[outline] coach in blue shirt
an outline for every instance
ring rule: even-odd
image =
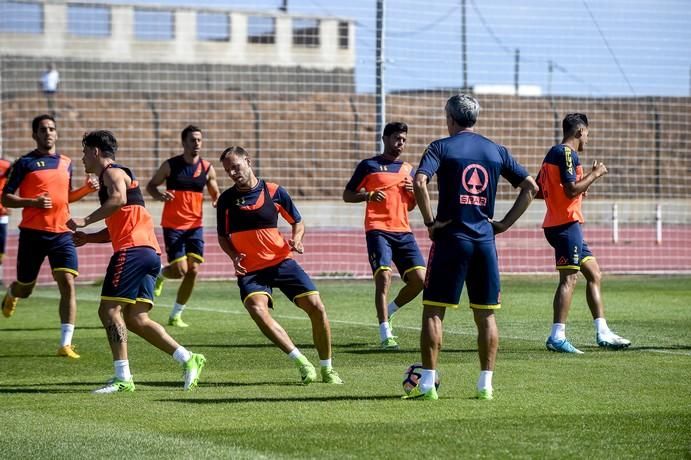
[[[507,231],[529,206],[538,190],[537,184],[524,168],[512,157],[508,149],[474,132],[473,127],[476,123],[480,107],[476,99],[469,95],[459,94],[448,99],[445,110],[449,137],[430,143],[422,158],[414,180],[415,195],[432,243],[429,255],[426,285],[423,294],[423,317],[421,337],[421,349],[423,369],[419,385],[405,398],[410,399],[438,399],[435,384],[437,359],[441,349],[443,331],[442,322],[447,308],[457,308],[464,281],[467,286],[469,299],[478,331],[478,347],[481,369],[477,385],[477,396],[481,399],[493,399],[492,377],[498,345],[498,331],[493,310],[500,308],[500,282],[495,240],[495,234]],[[512,207],[502,220],[494,220],[495,199],[500,175],[521,190]],[[430,178],[437,174],[439,197],[436,218],[433,213],[427,186]]]

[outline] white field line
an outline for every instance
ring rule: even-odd
[[[216,313],[222,313],[236,315],[247,314],[245,310],[223,310],[205,307],[193,307],[194,310],[206,311]],[[375,328],[379,327],[371,323],[365,323],[356,321],[332,319],[330,317],[328,321],[332,324],[336,323],[341,324]],[[691,356],[691,351],[655,349],[639,350],[657,353],[670,354],[674,355]],[[277,319],[282,319],[307,321],[310,319],[305,316],[297,316],[277,314],[275,312],[271,315]],[[475,332],[469,333],[446,329],[443,333],[462,336],[476,336]],[[500,338],[515,340],[534,341],[534,338],[522,337],[503,335],[500,332]],[[396,329],[405,329],[419,332],[422,328],[411,326],[398,326],[397,324]]]
[[[204,311],[214,313],[234,315],[245,315],[248,313],[244,310],[232,310],[193,306],[192,310]],[[329,322],[333,324],[340,324],[372,328],[378,328],[378,326],[370,322],[366,323],[357,321],[343,320],[333,319],[329,318]],[[637,351],[686,356],[691,356],[691,351],[658,349],[648,348]],[[296,316],[281,314],[272,311],[272,316],[277,319],[281,319],[305,321],[310,319],[305,316]],[[31,298],[44,298],[54,300],[59,300],[59,295],[57,291],[54,293],[48,293],[34,294]],[[502,335],[500,331],[500,338],[515,340],[532,341],[536,340],[532,337]],[[470,336],[475,337],[476,333],[461,332],[451,329],[445,328],[444,333],[461,336]],[[420,327],[396,325],[396,328],[420,332]],[[84,303],[84,299],[80,299],[80,303]]]

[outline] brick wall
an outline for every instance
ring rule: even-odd
[[[338,199],[357,161],[376,152],[374,96],[337,92],[292,92],[251,93],[229,90],[145,93],[141,92],[60,92],[55,99],[61,151],[77,160],[81,158],[81,136],[86,130],[109,129],[115,131],[121,146],[118,160],[132,167],[140,177],[149,177],[164,158],[181,152],[179,133],[188,122],[199,125],[205,131],[205,156],[215,161],[226,146],[241,145],[250,150],[260,175],[280,182],[289,188],[294,196],[312,199]],[[560,140],[560,122],[565,113],[579,111],[587,113],[591,122],[591,141],[583,158],[585,166],[593,159],[603,160],[611,170],[608,179],[597,184],[598,193],[613,197],[664,198],[688,199],[691,195],[691,147],[687,132],[691,124],[691,98],[620,98],[597,99],[526,97],[483,95],[479,97],[482,108],[477,131],[509,147],[518,159],[535,174],[548,148]],[[427,143],[446,134],[443,107],[450,92],[392,95],[387,98],[388,120],[402,120],[410,125],[407,159],[416,164]],[[30,120],[37,114],[47,111],[47,100],[38,91],[28,94],[4,93],[2,103],[2,143],[4,155],[19,156],[35,147],[30,135]],[[512,197],[516,193],[504,184],[500,190],[500,198]],[[222,186],[230,185],[219,167]],[[77,179],[84,173],[76,166]]]

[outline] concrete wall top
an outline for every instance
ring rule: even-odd
[[[16,2],[41,5],[43,19],[40,32],[0,32],[0,54],[21,56],[84,59],[117,62],[155,62],[227,64],[242,65],[263,65],[311,68],[320,70],[353,69],[355,62],[355,39],[354,22],[350,19],[304,15],[293,15],[280,11],[259,11],[163,6],[91,3],[83,1],[75,2],[67,0],[46,0],[35,2]],[[109,8],[108,33],[91,36],[87,34],[75,34],[68,23],[68,11],[71,6],[80,7]],[[172,12],[171,39],[147,39],[136,35],[136,10],[155,10]],[[197,32],[198,13],[210,12],[228,16],[228,35],[226,39],[199,39]],[[248,39],[250,32],[250,18],[257,16],[275,18],[270,43],[251,43]],[[307,45],[295,43],[293,21],[299,19],[317,19],[318,43]],[[347,35],[347,47],[340,42]]]

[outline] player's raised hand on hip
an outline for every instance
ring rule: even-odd
[[[438,221],[435,219],[432,225],[428,227],[428,235],[430,239],[430,240],[434,240],[436,235],[437,231],[445,227],[450,224],[452,220],[443,221],[443,222]]]
[[[495,234],[499,234],[505,232],[509,227],[504,224],[502,220],[498,221],[488,218],[488,220],[491,224],[493,228]]]

